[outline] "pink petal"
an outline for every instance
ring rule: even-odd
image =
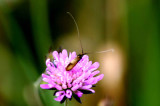
[[[54,51],[52,54],[55,60],[56,58],[57,62],[59,60],[59,56],[57,51]]]
[[[68,54],[66,49],[63,49],[62,53],[63,57],[64,58],[68,57]]]
[[[47,67],[49,63],[50,65],[50,59],[47,59],[46,61],[46,65]]]
[[[91,72],[87,72],[84,77],[84,79],[87,79],[91,74]]]
[[[76,52],[72,52],[71,56],[71,60],[73,60],[76,56],[77,58]]]
[[[92,77],[98,74],[99,73],[101,72],[99,71],[96,71],[92,72],[90,77]]]
[[[64,65],[64,64],[65,58],[64,60],[63,55],[64,54],[60,53],[60,61],[63,67]]]
[[[88,55],[85,55],[81,58],[87,60],[89,61],[89,59]]]
[[[74,85],[71,89],[72,91],[76,91],[79,87],[79,85],[78,84]]]
[[[88,64],[89,65],[91,66],[92,65],[92,61],[89,61]]]
[[[42,77],[45,78],[49,78],[49,76],[45,74],[42,74]]]
[[[72,86],[69,82],[68,84],[68,88],[70,88]]]
[[[89,70],[87,69],[91,66],[91,62],[87,62],[83,68],[84,71]]]
[[[79,91],[76,91],[75,93],[78,97],[82,97],[83,93]]]
[[[61,86],[57,84],[56,86],[55,84],[55,88],[58,90],[62,90],[62,87]]]
[[[88,63],[89,59],[87,55],[85,55],[82,57],[83,61],[81,63],[83,67],[84,65],[85,67],[86,63]]]
[[[94,62],[96,63],[92,63],[94,64],[92,65],[94,68],[98,68],[99,67],[99,63],[98,62]]]
[[[103,79],[104,75],[105,74],[102,74],[96,77],[97,81],[99,81]]]
[[[49,84],[40,84],[40,87],[43,89],[49,89],[55,87],[53,85]]]
[[[89,84],[93,84],[93,85],[97,83],[98,81],[102,80],[102,79],[104,76],[104,74],[102,74],[96,77],[94,77],[94,80]]]
[[[96,92],[92,89],[87,89],[93,93],[94,93]]]
[[[59,96],[56,98],[53,99],[60,102],[63,98],[65,95],[60,95],[62,96]]]
[[[72,55],[70,51],[68,60],[71,61],[71,60]]]
[[[58,96],[65,95],[65,91],[60,91],[56,92],[55,96]]]
[[[41,79],[45,82],[49,82],[51,80],[47,78],[45,78]]]
[[[87,86],[83,86],[79,89],[88,89],[92,87],[92,85],[85,85]]]
[[[72,94],[72,91],[70,90],[66,90],[66,96],[67,98],[71,98]]]
[[[65,89],[67,89],[67,85],[66,84],[62,84],[62,88]]]
[[[89,67],[89,71],[92,71],[98,68],[99,67],[99,63],[97,62],[95,62],[95,63],[90,66],[92,67]]]

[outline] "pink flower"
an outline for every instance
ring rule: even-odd
[[[61,102],[59,103],[63,103],[67,98],[71,100],[73,96],[78,102],[82,103],[81,102],[80,97],[82,97],[83,94],[91,94],[96,92],[92,89],[90,88],[94,87],[95,84],[102,79],[104,75],[103,74],[96,76],[100,71],[97,70],[98,66],[99,68],[99,64],[100,63],[96,62],[92,64],[92,61],[89,61],[89,57],[86,55],[84,55],[80,61],[76,64],[72,70],[68,71],[66,71],[66,68],[69,63],[75,58],[77,57],[76,52],[69,53],[69,58],[68,55],[67,50],[64,49],[61,53],[56,52],[58,51],[53,51],[52,56],[53,54],[54,60],[55,61],[48,59],[46,61],[46,66],[47,66],[46,70],[46,74],[42,74],[43,81],[48,83],[46,84],[42,84],[39,86],[43,89],[56,90],[54,93],[54,95],[58,98],[55,98],[55,100]]]

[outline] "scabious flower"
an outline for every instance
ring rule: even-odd
[[[92,61],[89,61],[89,57],[86,55],[84,55],[80,61],[74,66],[74,68],[69,71],[66,71],[66,68],[69,63],[74,59],[77,57],[76,52],[69,53],[69,57],[67,52],[68,51],[64,49],[62,52],[58,53],[57,51],[53,51],[52,53],[54,60],[52,60],[48,58],[46,61],[46,66],[47,66],[45,74],[42,74],[43,81],[48,83],[46,84],[40,84],[40,87],[43,89],[55,90],[54,95],[56,96],[55,100],[61,102],[59,103],[63,103],[67,98],[70,100],[71,100],[73,96],[77,101],[81,103],[80,96],[81,98],[83,94],[91,94],[96,92],[92,89],[91,88],[95,86],[96,83],[102,79],[104,75],[102,74],[97,76],[97,75],[100,71],[97,70],[98,66],[99,68],[99,64],[100,63],[96,62],[92,64]]]

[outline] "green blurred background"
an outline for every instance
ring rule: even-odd
[[[116,52],[112,53],[94,54],[89,55],[91,60],[101,62],[100,71],[105,74],[104,79],[97,84],[95,95],[83,95],[82,98],[83,106],[106,106],[105,103],[114,105],[115,106],[160,106],[160,61],[159,63],[160,55],[160,0],[138,0],[140,1],[131,0],[60,0],[0,0],[0,106],[27,106],[25,105],[34,106],[62,106],[64,105],[53,100],[53,91],[43,90],[39,88],[40,76],[45,70],[45,57],[50,46],[55,50],[61,46],[69,51],[75,51],[80,54],[81,50],[75,26],[72,19],[65,13],[69,11],[75,18],[79,26],[81,40],[83,45],[84,51],[89,52],[94,52],[114,48]],[[69,102],[69,106],[81,105],[74,100]]]

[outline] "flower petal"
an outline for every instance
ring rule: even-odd
[[[40,87],[43,89],[49,89],[55,87],[53,85],[49,84],[40,84]]]
[[[63,57],[64,58],[68,58],[68,54],[66,49],[63,49],[62,53]]]
[[[92,89],[87,89],[93,93],[94,93],[96,92]]]
[[[87,86],[83,86],[79,89],[86,89],[86,90],[92,87],[92,85],[85,85]]]
[[[47,67],[49,63],[50,65],[50,59],[47,59],[46,61],[46,65]]]
[[[56,86],[55,84],[55,88],[58,90],[62,90],[62,87],[61,86],[57,84]]]
[[[77,58],[76,52],[72,52],[71,57],[71,62],[76,56]]]
[[[92,72],[90,77],[92,77],[98,74],[99,73],[101,72],[99,71],[96,71]]]
[[[60,95],[62,96],[59,96],[56,98],[53,99],[60,102],[62,99],[63,99],[65,95]]]
[[[49,78],[49,76],[45,74],[42,74],[42,77],[45,78]]]
[[[78,97],[82,97],[83,93],[80,91],[76,91],[75,93]]]
[[[93,71],[99,67],[99,63],[97,62],[96,62],[89,67],[89,71]]]
[[[72,91],[76,91],[79,87],[79,85],[78,84],[74,85],[71,89]]]
[[[70,90],[66,90],[66,96],[67,98],[71,98],[72,96],[72,91]]]
[[[65,95],[65,91],[60,91],[56,92],[55,96],[58,96]]]
[[[99,81],[103,79],[104,75],[105,74],[102,74],[96,77],[97,81]]]
[[[54,51],[52,54],[54,58],[54,59],[58,61],[59,60],[59,56],[57,51]]]

